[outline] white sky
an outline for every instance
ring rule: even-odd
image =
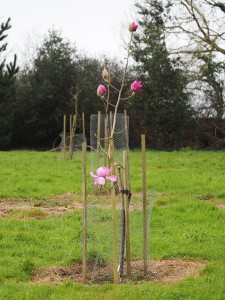
[[[11,54],[16,53],[18,57],[19,61],[23,61],[23,56],[29,52],[30,45],[38,44],[49,29],[54,28],[62,31],[62,36],[68,39],[77,47],[78,51],[84,50],[87,55],[98,57],[98,56],[105,55],[111,58],[115,57],[122,58],[124,52],[122,40],[122,37],[126,37],[127,27],[131,21],[135,21],[135,13],[134,0],[55,0],[2,0],[0,8],[0,23],[5,22],[10,16],[12,28],[8,32],[8,37],[7,39],[8,45],[7,49]]]

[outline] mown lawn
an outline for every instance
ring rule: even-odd
[[[50,266],[65,266],[81,259],[81,231],[82,214],[81,210],[75,210],[52,216],[42,216],[38,218],[22,217],[12,213],[9,217],[0,218],[0,299],[138,299],[225,299],[225,209],[218,207],[219,203],[225,203],[225,152],[183,150],[170,152],[147,151],[147,186],[150,195],[157,194],[152,211],[150,222],[150,258],[156,260],[160,259],[179,258],[186,260],[204,260],[206,264],[199,277],[192,276],[174,284],[143,282],[123,284],[84,285],[68,280],[64,283],[56,285],[30,283],[32,273],[37,269]],[[82,182],[81,177],[81,152],[75,153],[73,161],[65,161],[61,160],[58,153],[29,151],[0,152],[0,208],[2,199],[11,198],[37,201],[39,209],[43,203],[50,203],[53,197],[65,194],[77,194],[76,199],[80,200]],[[89,244],[92,251],[99,251],[102,258],[106,261],[110,259],[109,254],[110,242],[106,228],[106,224],[110,224],[110,211],[99,209],[92,219]],[[131,179],[131,185],[134,196],[131,201],[135,202],[142,201],[137,196],[141,189],[141,152],[133,149],[130,153]],[[132,258],[141,259],[141,251],[140,232],[142,215],[140,211],[131,211],[131,233],[132,241],[131,250]],[[88,175],[88,186],[91,181]]]

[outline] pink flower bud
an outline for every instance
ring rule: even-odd
[[[107,90],[105,86],[103,85],[99,85],[97,89],[97,95],[102,97],[103,96],[105,95]]]
[[[131,85],[131,91],[136,92],[140,91],[142,87],[142,85],[141,81],[134,81]]]
[[[139,25],[135,22],[132,22],[129,26],[128,28],[130,32],[135,32],[137,30],[138,26]]]

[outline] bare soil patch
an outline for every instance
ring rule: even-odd
[[[63,213],[68,212],[75,210],[81,210],[83,206],[81,195],[77,194],[67,193],[65,194],[46,199],[16,199],[14,198],[0,199],[0,218],[18,218],[22,219],[33,218],[40,219],[48,217],[53,217]],[[111,199],[109,195],[99,195],[93,196],[94,195],[88,197],[88,203],[91,207],[95,207],[105,209],[111,209]],[[138,210],[142,210],[141,197],[141,193],[134,193],[131,200],[129,208],[132,211]],[[117,210],[121,209],[120,198],[119,196],[116,203]],[[217,203],[216,206],[220,208],[225,209],[225,203]],[[155,201],[147,203],[151,206],[155,203],[153,202]],[[207,195],[209,197],[203,198],[208,200],[211,196]],[[157,206],[161,206],[160,202]]]
[[[163,282],[168,284],[172,284],[185,279],[189,276],[199,277],[201,271],[207,264],[203,261],[195,261],[176,259],[167,259],[165,260],[153,261],[149,262],[148,271],[148,275],[144,277],[143,261],[134,261],[131,263],[132,279],[133,282],[140,282],[144,281],[155,282]],[[104,284],[113,283],[112,269],[112,265],[105,265],[98,266],[91,264],[88,265],[88,272],[87,270],[88,277],[85,283],[82,278],[82,264],[76,263],[67,267],[53,267],[38,269],[33,275],[31,282],[41,284],[59,284],[64,282],[70,278],[76,282],[88,284],[94,283],[97,284]],[[120,283],[127,283],[127,277],[125,273]]]
[[[83,208],[83,204],[80,195],[72,194],[71,193],[60,195],[50,199],[17,199],[13,198],[5,199],[0,199],[0,218],[8,218],[12,217],[21,218],[36,218],[40,219],[42,218],[49,217],[64,213],[69,211],[78,210]],[[99,202],[94,201],[91,198],[87,205],[89,205],[104,209],[111,209],[111,201],[109,197],[106,196],[98,197]],[[136,210],[142,210],[142,205],[138,203],[133,203],[129,206],[131,211]],[[117,209],[122,209],[120,204],[118,201],[117,205]]]
[[[208,194],[203,195],[197,198],[200,200],[210,200],[214,198],[214,195],[209,193],[210,194]]]
[[[218,202],[217,207],[224,209],[225,209],[225,203],[219,203]]]
[[[82,203],[75,200],[76,195],[70,194],[66,194],[50,199],[13,199],[15,198],[7,199],[0,199],[0,218],[20,217],[29,217],[40,218],[52,216],[59,214],[77,209],[82,209]],[[19,214],[22,212],[27,212],[27,214]]]

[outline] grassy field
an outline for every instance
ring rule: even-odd
[[[151,218],[151,258],[155,260],[176,258],[186,260],[203,261],[207,262],[199,277],[190,276],[183,280],[173,284],[168,284],[161,282],[141,282],[116,285],[110,284],[100,284],[83,285],[70,280],[57,285],[31,283],[30,280],[34,271],[44,267],[55,266],[70,266],[73,262],[81,260],[81,225],[82,215],[81,210],[69,210],[60,214],[50,215],[41,209],[45,207],[61,206],[60,196],[73,194],[75,198],[64,199],[68,206],[75,201],[81,201],[81,152],[75,153],[73,161],[65,161],[61,160],[58,153],[50,152],[22,151],[0,152],[0,206],[6,203],[22,203],[24,210],[12,210],[0,218],[0,299],[96,299],[212,299],[219,300],[225,299],[225,210],[218,205],[225,203],[225,152],[182,150],[184,151],[165,152],[147,151],[147,181],[148,191],[157,195]],[[141,151],[130,151],[131,185],[134,196],[130,201],[137,202],[141,200],[136,197],[141,190]],[[107,241],[108,232],[104,230],[105,224],[110,218],[110,212],[99,209],[95,217],[97,222],[92,224],[93,234],[90,238],[91,248],[98,241]],[[141,255],[139,236],[139,224],[141,220],[141,211],[131,211],[132,242],[132,257],[139,259]],[[108,253],[102,245],[101,250],[102,257],[106,262]],[[36,211],[28,209],[30,202],[36,207]],[[88,186],[91,181],[88,175]]]

